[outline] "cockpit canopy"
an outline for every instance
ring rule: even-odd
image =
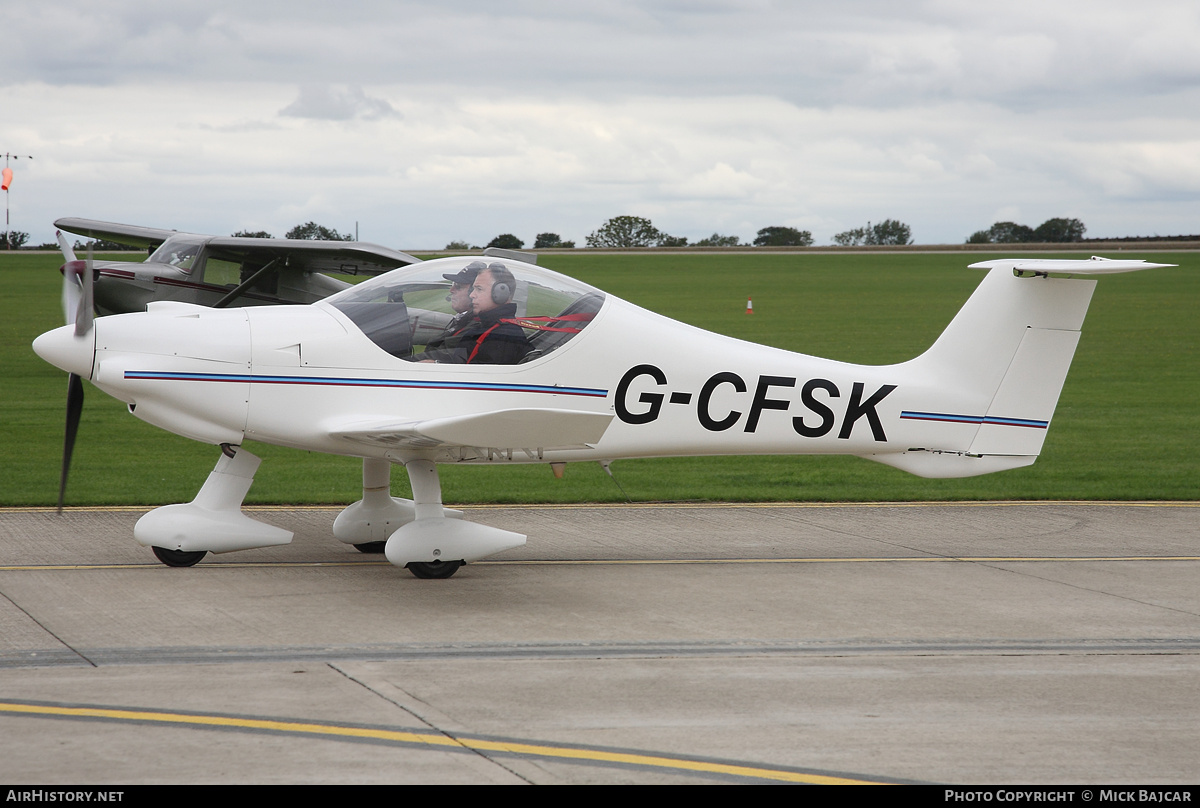
[[[378,276],[326,299],[321,305],[331,305],[346,316],[382,349],[401,360],[480,364],[510,364],[530,362],[563,346],[581,332],[598,313],[606,298],[602,292],[570,278],[529,264],[485,258],[457,257],[425,262]],[[475,285],[477,297],[488,294],[494,308],[481,314],[477,309],[489,303],[467,303],[461,284],[456,294],[455,283],[481,276],[480,266],[491,271]],[[499,289],[492,297],[488,287],[506,271],[512,275],[511,288]],[[509,341],[508,349],[502,352],[475,350],[500,339]]]
[[[165,264],[173,266],[185,271],[190,271],[196,258],[208,239],[204,237],[185,235],[172,236],[165,241],[149,256],[148,262]]]

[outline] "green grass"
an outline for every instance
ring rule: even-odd
[[[1101,278],[1043,454],[1033,467],[963,480],[927,480],[853,457],[724,457],[617,461],[612,468],[625,493],[594,463],[569,464],[564,481],[555,480],[546,466],[442,467],[445,500],[453,503],[623,501],[679,501],[1039,499],[1200,499],[1198,410],[1200,323],[1194,315],[1200,295],[1200,255],[1146,255],[1181,267]],[[965,264],[997,256],[944,254],[802,255],[555,255],[542,257],[542,264],[671,317],[746,340],[851,362],[886,363],[907,359],[926,349],[983,277]],[[0,449],[0,505],[52,505],[56,495],[64,415],[65,375],[38,359],[28,347],[34,336],[60,323],[58,256],[0,255],[0,385],[6,439]],[[122,404],[89,387],[68,493],[70,504],[154,504],[191,500],[218,456],[216,449],[165,433],[128,415]],[[263,503],[346,503],[359,497],[359,461],[250,443],[264,461],[247,501]],[[406,491],[405,475],[394,474],[396,494]],[[744,314],[747,295],[754,297],[754,317]]]

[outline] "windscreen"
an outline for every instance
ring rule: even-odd
[[[599,311],[605,299],[602,292],[554,272],[519,262],[465,257],[441,259],[391,271],[324,300],[347,316],[379,347],[405,361],[479,365],[518,364],[533,361],[565,345],[585,328]]]

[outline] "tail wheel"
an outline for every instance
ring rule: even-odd
[[[453,576],[462,565],[464,561],[436,561],[434,562],[410,562],[405,567],[416,577],[422,579],[444,579]]]

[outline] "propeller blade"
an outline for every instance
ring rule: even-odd
[[[56,236],[62,253],[66,262],[72,262],[77,260],[70,243],[61,231],[56,231]]]
[[[92,242],[89,242],[86,262],[82,277],[82,293],[79,301],[76,315],[74,320],[76,336],[83,336],[90,332],[93,324],[94,314],[94,274],[92,254]]]
[[[71,325],[75,323],[82,297],[82,275],[86,270],[85,262],[76,260],[65,263],[60,270],[63,274],[62,303],[65,324]]]
[[[68,325],[73,324],[76,337],[86,335],[92,328],[94,316],[93,307],[94,272],[92,254],[92,243],[89,242],[86,261],[79,261],[60,230],[57,235],[66,262],[61,269],[64,276],[62,298],[65,319]],[[66,422],[57,511],[62,513],[69,470],[82,413],[84,393],[82,379],[78,374],[70,373],[68,379]]]
[[[68,473],[82,412],[84,391],[81,378],[75,374],[69,374],[67,400],[66,425],[57,512],[61,515],[63,506]]]

